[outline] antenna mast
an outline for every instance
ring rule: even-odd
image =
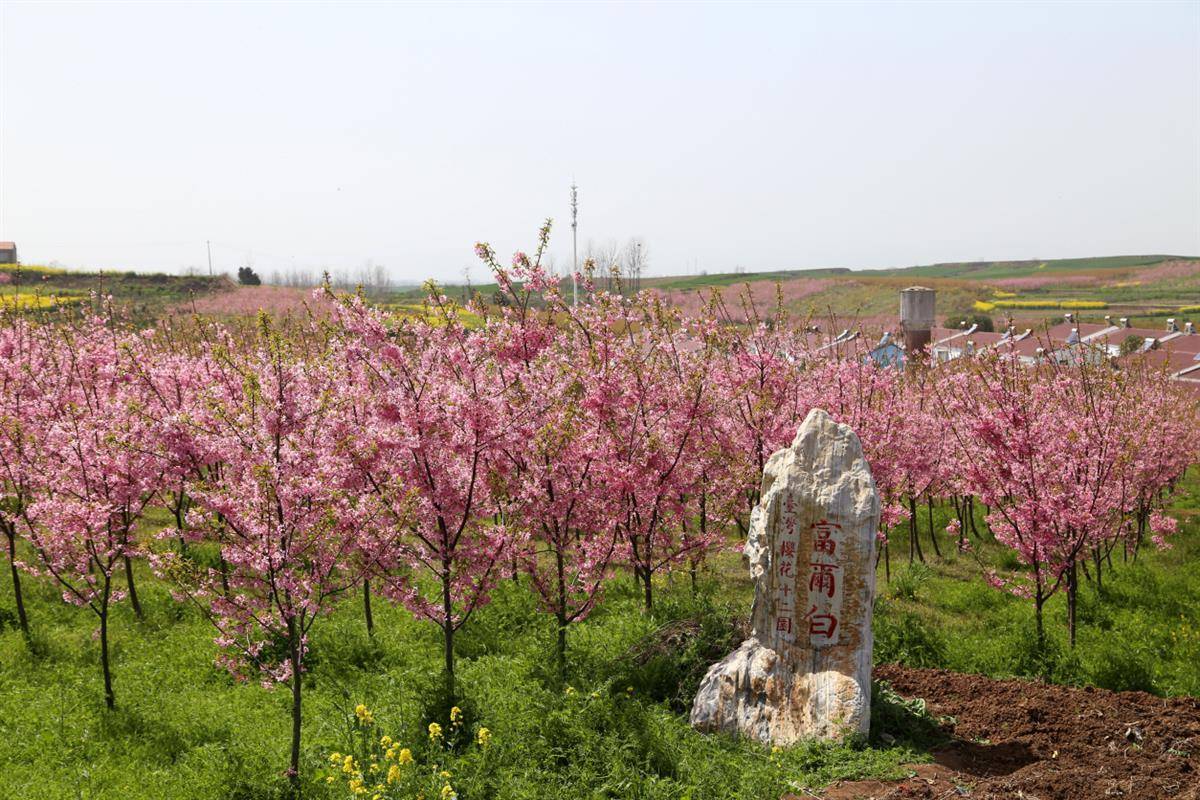
[[[577,198],[577,187],[573,180],[571,187],[570,197],[571,203],[573,250],[572,286],[573,294],[573,305],[577,305],[578,295],[577,278],[578,268],[577,245],[577,211],[578,207]]]

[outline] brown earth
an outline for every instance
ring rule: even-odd
[[[1018,680],[998,680],[946,671],[886,665],[875,669],[875,677],[889,682],[905,698],[924,698],[932,716],[953,718],[945,723],[954,740],[933,753],[934,764],[914,765],[912,777],[892,783],[874,781],[842,782],[795,800],[877,800],[970,798],[974,800],[1088,800],[1104,798],[1129,798],[1133,800],[1200,800],[1200,697],[1162,698],[1139,692],[1117,692],[1088,688],[1079,689]]]

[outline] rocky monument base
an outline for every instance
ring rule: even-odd
[[[751,635],[738,649],[710,668],[701,683],[691,714],[691,725],[703,731],[736,733],[770,744],[787,745],[805,738],[835,739],[868,732],[870,716],[871,612],[874,593],[875,538],[879,523],[879,498],[858,438],[849,427],[835,422],[826,412],[815,408],[803,422],[791,446],[774,454],[765,466],[759,503],[753,511],[746,551],[755,588]]]

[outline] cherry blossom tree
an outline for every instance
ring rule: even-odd
[[[34,336],[34,330],[25,318],[0,311],[0,530],[5,536],[18,621],[24,637],[29,638],[30,629],[21,586],[21,562],[17,544],[24,541],[23,528],[29,519],[28,508],[34,497],[36,474],[34,456],[37,444],[29,439],[33,434],[34,412],[41,398],[35,387],[34,377],[42,371],[41,358],[44,352],[43,342]]]
[[[1050,364],[1029,368],[1010,357],[979,357],[949,379],[944,396],[946,414],[956,438],[966,455],[961,462],[972,488],[991,510],[987,519],[999,542],[1012,549],[1030,570],[1032,586],[1008,583],[1010,589],[1033,598],[1039,647],[1045,645],[1043,610],[1047,600],[1064,587],[1068,596],[1068,627],[1074,644],[1078,558],[1119,526],[1124,500],[1119,482],[1121,406],[1106,385],[1108,368]],[[1006,585],[998,577],[989,577],[995,585]]]
[[[218,629],[219,662],[240,678],[260,675],[265,685],[289,683],[292,696],[292,731],[289,776],[298,787],[302,718],[302,676],[311,628],[361,578],[353,566],[362,525],[370,523],[359,497],[361,489],[342,454],[346,441],[355,435],[340,412],[337,384],[343,375],[326,352],[297,352],[297,343],[278,334],[263,317],[258,338],[249,346],[234,348],[227,336],[207,348],[206,384],[167,426],[181,432],[176,446],[190,459],[221,464],[220,473],[193,472],[184,489],[193,504],[182,535],[192,541],[217,541],[226,571],[207,569],[172,552],[157,558],[159,571],[176,582],[183,596],[192,599]]]
[[[604,366],[589,349],[591,334],[563,300],[557,282],[549,278],[540,264],[550,234],[548,224],[543,227],[533,259],[517,252],[510,269],[501,268],[486,244],[478,248],[481,257],[492,270],[505,297],[499,316],[488,321],[487,334],[494,358],[511,390],[506,393],[507,415],[515,427],[500,452],[510,466],[504,492],[507,515],[518,532],[520,562],[544,610],[554,616],[557,628],[556,657],[560,681],[567,680],[567,627],[587,617],[600,599],[602,586],[618,544],[617,503],[603,481],[603,465],[610,459],[609,440],[601,423],[601,391],[607,383]]]
[[[746,533],[750,513],[759,500],[759,487],[767,459],[777,450],[789,444],[802,420],[798,403],[803,395],[797,390],[803,365],[809,356],[795,326],[790,324],[783,307],[782,295],[777,294],[774,307],[767,313],[756,305],[754,296],[748,292],[741,297],[741,318],[749,320],[749,328],[732,323],[733,317],[717,296],[716,310],[727,323],[722,328],[722,343],[716,376],[718,388],[724,396],[720,403],[724,410],[718,421],[725,439],[725,455],[730,467],[738,472],[741,485],[735,489],[744,499],[744,505],[735,519],[742,534]]]
[[[111,605],[127,596],[136,604],[136,587],[131,560],[144,552],[134,534],[142,514],[157,493],[163,474],[163,462],[146,444],[150,438],[139,410],[143,403],[140,384],[131,378],[131,362],[140,337],[122,332],[117,321],[110,317],[88,317],[41,328],[36,335],[42,361],[31,390],[41,399],[29,418],[31,435],[26,439],[23,455],[32,465],[34,495],[22,512],[28,528],[28,538],[38,557],[38,571],[52,576],[62,588],[64,601],[89,609],[98,616],[105,701],[110,710],[115,706],[108,634]],[[124,567],[126,590],[114,585],[115,572]]]
[[[648,292],[631,300],[605,294],[594,297],[586,312],[598,318],[588,326],[594,333],[590,343],[605,366],[606,381],[601,388],[598,408],[612,455],[605,465],[604,479],[620,501],[619,522],[626,547],[626,555],[642,588],[646,610],[652,609],[654,576],[720,544],[721,536],[716,527],[685,533],[684,523],[695,509],[688,500],[699,497],[705,470],[700,456],[708,444],[707,432],[717,430],[716,341],[712,324],[683,319]]]
[[[448,696],[455,695],[454,635],[478,608],[486,604],[513,541],[509,529],[492,521],[507,464],[499,455],[513,430],[504,395],[509,389],[502,380],[484,334],[466,328],[460,307],[432,287],[423,315],[391,318],[353,298],[336,305],[335,314],[340,328],[342,356],[352,374],[346,389],[363,399],[360,426],[348,456],[364,490],[371,495],[382,532],[365,546],[372,576],[379,576],[382,593],[443,630],[444,674]]]

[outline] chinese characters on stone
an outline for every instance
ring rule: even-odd
[[[793,500],[790,496],[784,501],[776,558],[775,632],[777,639],[790,644],[796,642],[796,636],[807,633],[810,647],[822,647],[837,644],[839,619],[842,603],[842,580],[840,563],[842,536],[840,525],[821,519],[807,527],[807,536],[802,536]],[[802,541],[809,552],[800,553]]]

